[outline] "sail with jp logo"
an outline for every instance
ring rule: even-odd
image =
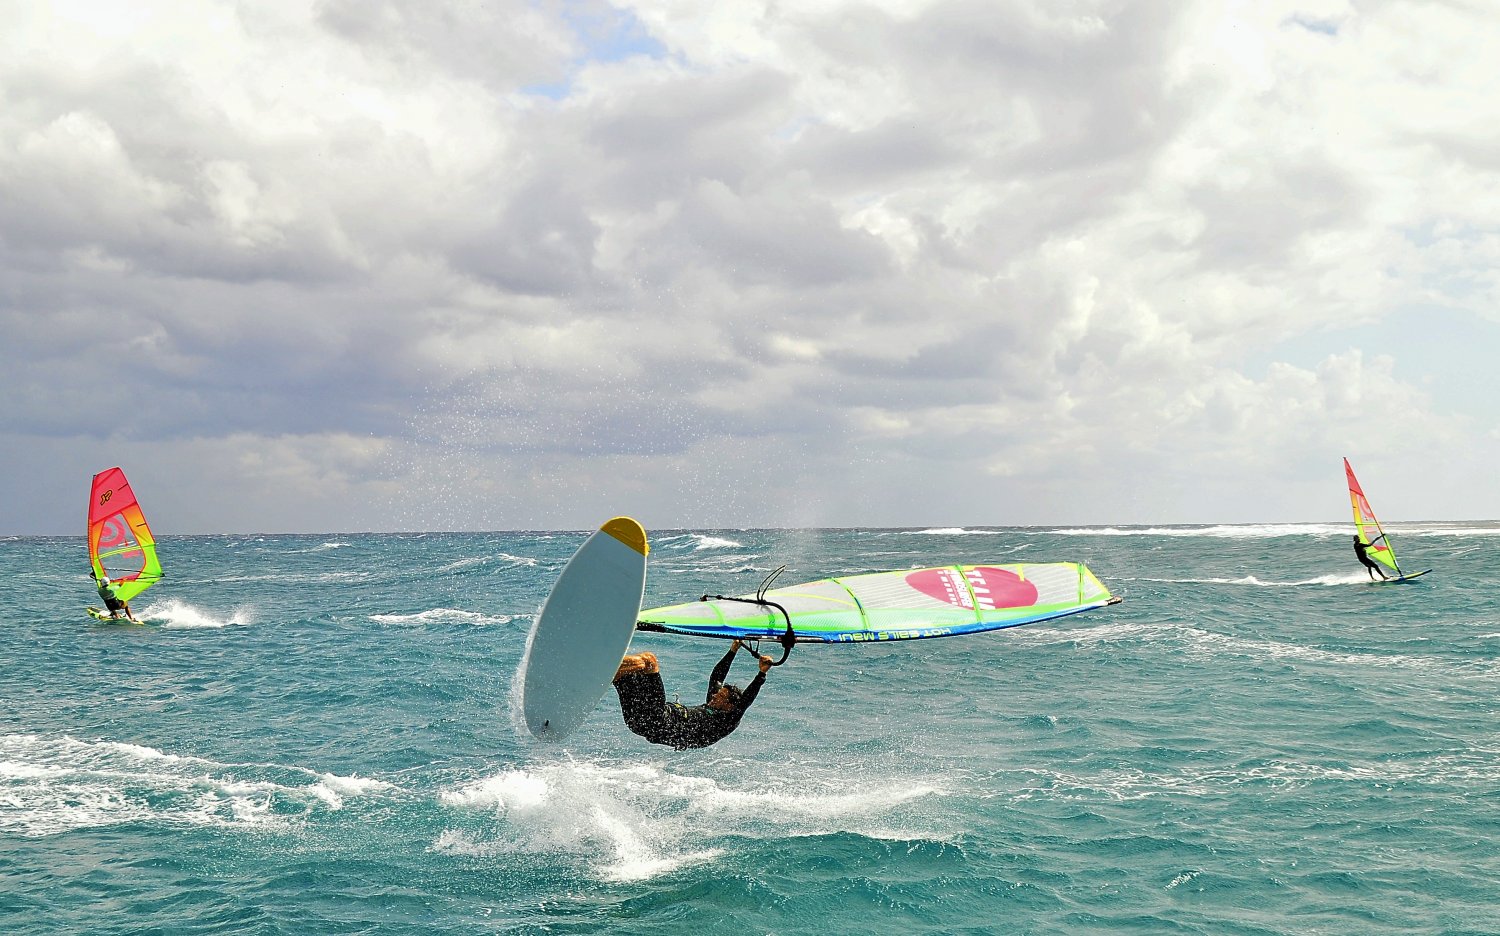
[[[157,553],[156,542],[131,486],[120,468],[114,467],[94,475],[91,485],[87,526],[88,548],[92,575],[98,584],[105,586],[115,600],[123,604],[138,596],[160,580],[163,574]],[[90,607],[89,613],[96,618],[109,617]]]

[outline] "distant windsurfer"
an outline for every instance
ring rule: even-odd
[[[1353,545],[1357,558],[1367,569],[1370,578],[1373,582],[1376,571],[1380,574],[1381,579],[1384,580],[1388,578],[1382,568],[1368,556],[1368,546],[1373,545],[1384,538],[1383,534],[1367,545],[1358,534],[1353,537]]]
[[[107,577],[96,580],[96,587],[101,598],[112,619],[118,619],[122,610],[127,619],[133,622],[137,621],[131,612],[127,602],[120,601],[116,596],[110,579]]]
[[[625,655],[613,681],[621,703],[624,720],[630,730],[652,743],[674,747],[679,750],[707,747],[724,738],[737,728],[741,719],[756,697],[772,664],[770,656],[759,656],[759,672],[743,690],[723,682],[742,643],[737,640],[710,673],[706,704],[691,707],[667,701],[657,659],[652,652]]]

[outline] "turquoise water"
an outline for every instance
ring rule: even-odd
[[[1397,525],[1391,533],[1406,565],[1438,571],[1409,586],[1369,587],[1341,524],[1097,529],[703,531],[654,533],[646,601],[657,606],[715,591],[745,593],[783,562],[790,582],[844,573],[960,562],[1084,560],[1126,602],[1077,617],[994,634],[900,644],[800,647],[771,678],[739,732],[710,750],[678,752],[648,745],[625,730],[611,693],[563,749],[538,747],[519,726],[512,691],[531,617],[583,533],[163,537],[167,581],[133,604],[150,627],[97,625],[81,609],[94,601],[81,537],[0,540],[0,699],[0,933],[41,933],[808,933],[1491,933],[1500,931],[1500,576],[1493,565],[1500,524]],[[669,689],[695,704],[721,643],[641,634],[632,646],[658,653]]]

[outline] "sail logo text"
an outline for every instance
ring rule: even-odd
[[[929,629],[898,631],[882,631],[838,634],[838,642],[862,642],[900,640],[944,636],[952,632],[952,628],[933,628]]]
[[[107,504],[112,497],[113,491],[114,490],[110,489],[101,493],[99,501],[101,506]]]

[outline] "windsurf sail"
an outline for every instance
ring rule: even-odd
[[[1379,523],[1347,459],[1343,458],[1355,524],[1360,542],[1366,545],[1366,555],[1395,572],[1398,576],[1402,575],[1389,540]]]
[[[1103,584],[1082,563],[1037,563],[1029,564],[964,565],[864,574],[764,590],[755,596],[719,597],[643,611],[638,615],[637,630],[710,637],[781,640],[791,631],[796,642],[846,643],[946,637],[1008,628],[1067,616],[1118,602]]]
[[[157,554],[156,543],[139,504],[122,470],[117,466],[93,476],[89,503],[87,535],[91,567],[96,580],[110,579],[117,600],[128,602],[156,583],[163,575]]]

